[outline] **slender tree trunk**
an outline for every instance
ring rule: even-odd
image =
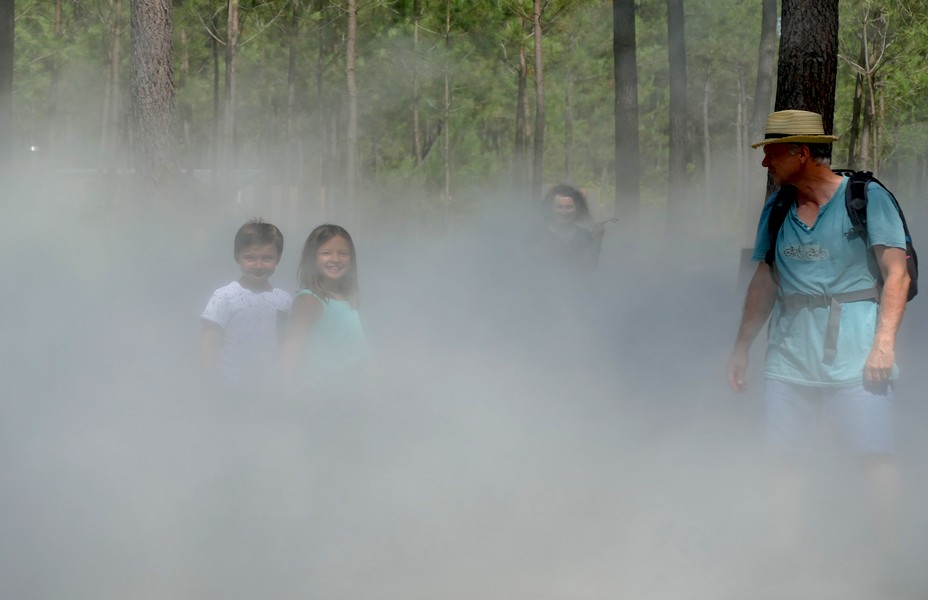
[[[762,0],[762,15],[754,100],[748,131],[749,143],[763,138],[766,119],[772,105],[774,62],[777,49],[777,0]],[[756,224],[763,206],[763,201],[773,190],[773,182],[768,176],[765,184],[758,184],[755,197],[753,187],[750,188],[752,192],[743,194],[744,217],[742,230],[746,245],[752,243],[756,230]],[[751,159],[754,155],[752,149],[747,143],[741,148],[744,164],[751,164]],[[753,171],[749,167],[741,176],[752,181]],[[753,266],[746,262],[742,267],[747,268]]]
[[[60,116],[61,99],[60,94],[60,81],[61,61],[59,57],[54,56],[50,58],[49,103],[48,128],[46,139],[47,146],[44,150],[47,156],[53,163],[57,163],[57,158],[62,155],[60,131],[63,127]],[[53,19],[53,30],[56,46],[62,40],[63,28],[63,0],[56,0]]]
[[[133,126],[134,158],[137,172],[149,183],[161,187],[161,198],[169,198],[170,184],[176,171],[175,156],[173,56],[172,41],[172,4],[167,0],[132,0],[131,21],[132,40],[130,97]]]
[[[615,121],[614,125],[615,143],[615,215],[627,218],[634,224],[638,219],[640,196],[640,164],[638,98],[636,47],[635,0],[613,0],[613,44],[615,95]]]
[[[412,107],[413,113],[413,139],[417,170],[421,170],[423,162],[422,137],[420,118],[420,61],[419,34],[421,14],[420,0],[413,0],[413,39],[414,43],[413,62],[413,83],[412,81],[413,103]]]
[[[533,21],[534,44],[535,82],[535,95],[536,105],[533,147],[533,162],[532,197],[537,199],[541,196],[543,181],[543,168],[545,125],[544,81],[543,70],[542,39],[542,29],[541,22],[543,6],[542,0],[534,0]]]
[[[762,0],[762,17],[758,55],[758,64],[755,88],[753,108],[748,136],[752,140],[758,140],[763,137],[766,118],[771,106],[773,69],[777,37],[777,0]]]
[[[879,137],[878,136],[878,113],[876,105],[878,93],[874,73],[870,72],[865,78],[865,82],[867,86],[867,105],[865,115],[865,121],[869,134],[869,153],[871,165],[868,168],[876,173],[879,171],[878,158]]]
[[[122,0],[113,0],[111,4],[112,24],[110,31],[109,68],[105,88],[102,119],[101,144],[103,163],[107,164],[111,157],[118,156],[117,147],[121,93],[122,89],[121,80],[121,68],[122,32],[123,26],[122,17],[123,7]]]
[[[359,218],[355,213],[357,198],[357,179],[358,171],[357,166],[358,144],[358,97],[356,79],[356,48],[358,17],[358,9],[357,0],[348,0],[347,8],[348,23],[346,45],[346,78],[348,101],[347,137],[346,152],[346,207],[351,219]]]
[[[192,168],[198,165],[199,160],[195,161],[189,160],[194,157],[199,157],[199,150],[192,150],[196,145],[191,137],[190,119],[191,115],[190,105],[185,103],[178,107],[178,116],[180,128],[180,137],[185,151],[183,157],[185,162]],[[182,90],[185,86],[189,76],[190,68],[190,38],[188,27],[183,27],[179,33],[180,55],[177,60],[178,68],[177,89]]]
[[[846,166],[851,169],[856,168],[856,164],[858,159],[857,148],[860,137],[860,124],[863,106],[863,94],[864,86],[862,73],[857,72],[855,76],[855,89],[853,103],[852,115],[848,140],[848,146],[846,162]],[[866,50],[865,41],[862,37],[858,64],[863,65],[866,59]]]
[[[574,137],[574,72],[572,60],[567,65],[565,88],[565,144],[564,153],[565,159],[564,166],[565,176],[568,181],[572,181],[572,161]],[[571,32],[569,36],[568,46],[570,49],[570,54],[574,55],[576,51],[577,42],[575,33]]]
[[[519,47],[517,79],[517,91],[515,125],[514,154],[513,183],[520,194],[524,194],[526,181],[526,158],[528,131],[527,66],[527,60],[524,45],[520,42]]]
[[[872,124],[874,116],[872,110],[872,88],[866,80],[866,76],[865,78],[863,122],[860,149],[860,166],[861,170],[871,170],[870,162],[871,158],[872,136]]]
[[[235,110],[236,106],[237,64],[237,51],[240,35],[239,0],[227,0],[227,9],[226,39],[225,52],[225,74],[223,102],[223,139],[222,143],[223,163],[221,168],[228,183],[236,167],[236,159],[237,155],[235,134],[236,124],[236,117]]]
[[[301,13],[301,0],[294,0],[291,7],[291,19],[289,35],[289,49],[287,87],[286,132],[286,140],[287,156],[283,158],[286,165],[286,176],[288,184],[292,183],[299,164],[299,154],[297,150],[297,137],[295,129],[296,95],[297,60],[299,49],[299,37]]]
[[[12,95],[13,83],[15,15],[14,0],[0,0],[0,176],[12,170],[13,147],[14,139]]]
[[[335,144],[328,144],[329,137],[335,137],[331,133],[335,128],[330,117],[332,113],[325,96],[326,51],[327,51],[325,29],[323,25],[326,15],[327,0],[316,0],[314,8],[318,15],[317,38],[318,49],[314,68],[316,107],[314,112],[316,139],[320,145],[314,153],[316,160],[316,179],[318,183],[318,198],[322,205],[324,216],[328,219],[328,206],[326,202],[327,191],[331,186],[331,169],[327,169],[330,157],[336,150]]]
[[[669,225],[673,227],[687,227],[687,213],[691,203],[684,193],[687,188],[687,153],[688,141],[687,90],[687,78],[683,0],[668,0],[668,46],[670,73],[669,157],[668,204]]]
[[[738,95],[737,114],[735,126],[735,138],[739,147],[736,155],[738,173],[735,197],[740,199],[746,196],[746,169],[747,157],[745,149],[751,144],[748,133],[750,128],[746,76],[744,69],[738,68]]]
[[[451,86],[450,44],[451,22],[451,0],[446,0],[445,7],[445,21],[444,36],[446,55],[444,63],[444,96],[443,119],[443,144],[444,178],[442,199],[443,203],[443,218],[442,223],[443,227],[446,231],[450,226],[449,222],[451,202],[451,156],[450,133],[450,118],[452,98]]]
[[[707,66],[706,76],[703,90],[702,131],[703,163],[703,170],[705,197],[707,202],[711,202],[711,169],[712,165],[710,129],[710,112],[709,108],[711,99],[711,72]],[[736,129],[740,131],[740,124],[739,117],[741,116],[736,114]]]
[[[220,54],[218,38],[219,32],[218,19],[214,17],[211,24],[213,33],[210,37],[210,43],[212,62],[212,112],[210,152],[211,158],[211,175],[213,187],[218,186],[222,157],[221,120],[222,115],[221,111],[222,99],[220,88],[221,76]]]

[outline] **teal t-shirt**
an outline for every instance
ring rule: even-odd
[[[845,197],[848,180],[846,176],[832,198],[820,208],[816,222],[810,227],[798,219],[795,204],[790,210],[779,233],[775,258],[779,279],[779,294],[829,295],[865,289],[876,285],[879,271],[874,255],[861,237],[855,234],[845,206]],[[823,361],[824,340],[830,311],[828,307],[783,311],[778,301],[771,316],[766,362],[767,378],[816,386],[847,385],[861,381],[864,364],[871,349],[877,325],[879,304],[872,300],[842,304],[836,356],[830,365]],[[869,244],[905,249],[905,237],[901,220],[891,198],[881,186],[870,182],[867,189],[868,205],[867,211]],[[768,220],[775,194],[767,202],[760,218],[752,259],[762,261],[769,246]]]
[[[352,377],[351,367],[355,366],[368,355],[369,351],[358,310],[346,301],[325,298],[303,288],[296,295],[310,294],[321,301],[323,309],[321,317],[311,328],[304,353],[304,372],[310,385],[314,387],[336,388],[343,384],[347,385],[346,377]]]

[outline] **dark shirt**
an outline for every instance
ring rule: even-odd
[[[526,243],[527,251],[530,258],[540,266],[583,271],[593,267],[593,237],[590,231],[576,225],[571,225],[569,229],[557,231],[545,224],[532,230],[529,234]]]

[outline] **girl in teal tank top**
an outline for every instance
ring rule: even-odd
[[[355,246],[346,229],[336,225],[326,224],[314,229],[304,245],[298,272],[300,286],[293,303],[283,350],[284,368],[301,387],[307,386],[313,389],[337,390],[347,384],[355,369],[369,353],[358,310],[358,281]]]

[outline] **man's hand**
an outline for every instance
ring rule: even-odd
[[[895,354],[892,347],[885,348],[875,344],[870,353],[864,365],[864,380],[868,382],[879,383],[885,383],[890,377],[895,360]]]
[[[733,351],[727,363],[728,381],[730,385],[735,392],[742,392],[746,389],[745,380],[745,376],[749,360],[749,352],[736,347]]]

